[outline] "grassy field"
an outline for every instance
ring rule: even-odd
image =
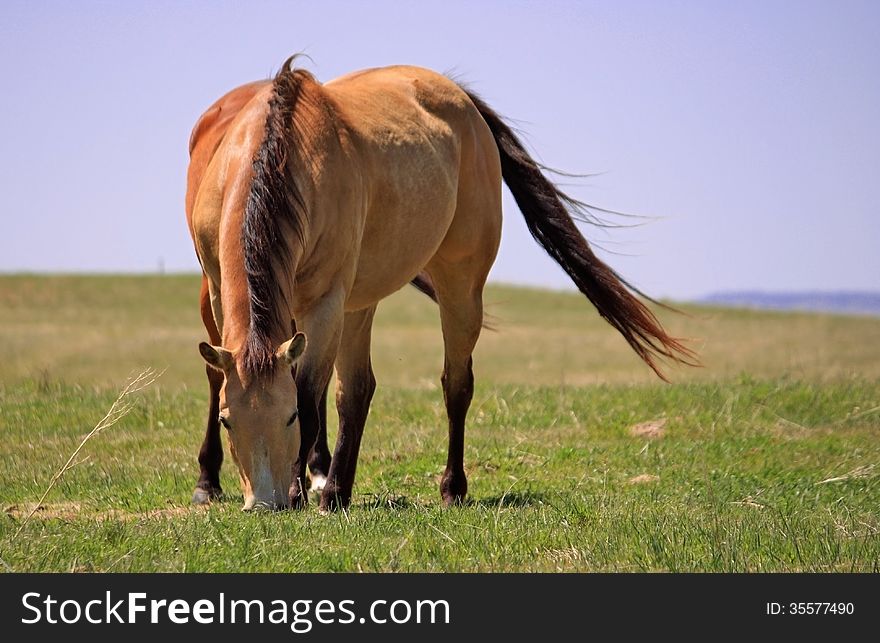
[[[197,277],[52,277],[0,276],[0,558],[6,570],[32,571],[880,571],[880,319],[687,308],[688,316],[663,314],[669,329],[692,340],[704,359],[704,369],[670,369],[671,384],[659,383],[579,295],[495,286],[485,296],[497,330],[483,334],[475,359],[477,386],[468,429],[466,459],[471,495],[466,507],[442,509],[437,486],[445,460],[445,418],[438,381],[442,358],[437,309],[409,288],[381,306],[372,350],[379,386],[365,434],[352,509],[344,514],[321,516],[314,510],[257,515],[243,514],[235,467],[227,458],[223,481],[229,499],[203,510],[187,505],[198,471],[196,460],[206,413],[207,386],[196,345],[204,336],[197,314]],[[158,381],[137,396],[132,412],[90,442],[22,531],[18,529],[54,474],[110,406],[128,376],[148,366],[165,372]]]

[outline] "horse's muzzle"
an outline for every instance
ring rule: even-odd
[[[287,503],[283,503],[264,501],[258,500],[252,496],[246,500],[242,508],[243,511],[248,512],[265,512],[280,511],[288,508]]]

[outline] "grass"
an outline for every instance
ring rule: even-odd
[[[478,383],[468,429],[466,458],[471,494],[466,507],[442,509],[437,486],[445,459],[445,415],[437,381],[442,357],[436,308],[418,294],[405,289],[380,307],[373,351],[379,386],[365,435],[352,510],[325,517],[314,511],[243,515],[234,466],[228,461],[222,476],[229,500],[201,510],[187,505],[198,471],[196,455],[203,430],[207,392],[196,344],[202,337],[197,308],[198,280],[191,276],[141,277],[50,277],[0,276],[0,473],[0,558],[9,570],[30,571],[880,571],[880,319],[688,308],[689,316],[663,315],[675,333],[695,338],[706,365],[703,369],[671,369],[672,384],[659,383],[579,295],[493,286],[485,296],[499,331],[484,333],[474,362]],[[55,473],[112,404],[127,376],[148,367],[166,371],[157,383],[141,393],[129,415],[90,441],[17,538],[13,537]],[[659,437],[633,436],[632,427],[645,421],[663,424]]]

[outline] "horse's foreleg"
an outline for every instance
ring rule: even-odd
[[[212,500],[219,498],[222,493],[219,476],[223,458],[223,449],[220,436],[219,425],[219,394],[223,379],[223,374],[207,366],[206,371],[209,382],[210,393],[206,432],[197,458],[200,466],[200,476],[192,497],[192,504],[207,504]]]
[[[311,481],[310,492],[321,492],[325,486],[331,463],[331,457],[328,445],[327,430],[327,402],[329,383],[325,388],[319,404],[319,425],[315,443],[310,455],[308,463]]]
[[[341,290],[327,295],[309,312],[297,318],[297,327],[306,334],[308,342],[305,352],[296,369],[297,398],[301,436],[299,455],[293,467],[293,480],[289,493],[290,505],[295,508],[304,507],[308,502],[306,479],[306,469],[320,431],[322,419],[321,404],[326,392],[340,340],[342,330],[344,295]]]
[[[195,504],[206,504],[219,497],[222,493],[219,476],[223,458],[223,449],[220,436],[219,423],[219,394],[223,381],[223,374],[212,368],[206,366],[206,372],[209,383],[209,408],[205,436],[199,452],[198,460],[200,467],[200,476],[191,500]],[[213,316],[208,288],[207,279],[203,277],[200,298],[200,306],[202,318],[212,344],[220,344],[220,338]]]
[[[368,309],[346,314],[342,337],[336,361],[338,381],[336,395],[336,401],[340,424],[339,432],[327,482],[322,494],[320,508],[325,511],[345,508],[350,504],[361,440],[376,382],[371,366],[370,353],[371,331],[375,310],[374,306]]]

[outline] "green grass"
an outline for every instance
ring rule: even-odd
[[[0,476],[0,560],[16,571],[799,571],[880,571],[880,319],[688,308],[689,316],[663,315],[675,333],[695,338],[706,365],[703,369],[670,369],[671,385],[658,382],[629,352],[625,344],[578,295],[494,286],[486,294],[498,331],[484,333],[474,362],[478,381],[465,450],[471,498],[464,508],[442,509],[437,486],[445,459],[445,416],[437,380],[442,359],[436,308],[414,292],[401,291],[379,309],[373,354],[379,385],[364,438],[353,505],[348,513],[322,517],[314,510],[259,515],[243,514],[234,465],[227,461],[222,477],[229,499],[206,510],[187,506],[198,471],[196,456],[204,425],[207,391],[196,343],[203,338],[197,311],[198,280],[193,277],[0,277]],[[87,444],[77,465],[67,472],[17,539],[15,532],[54,474],[113,401],[128,375],[146,366],[167,370],[158,382],[138,396],[133,412]],[[661,438],[632,436],[634,424],[665,419]]]

